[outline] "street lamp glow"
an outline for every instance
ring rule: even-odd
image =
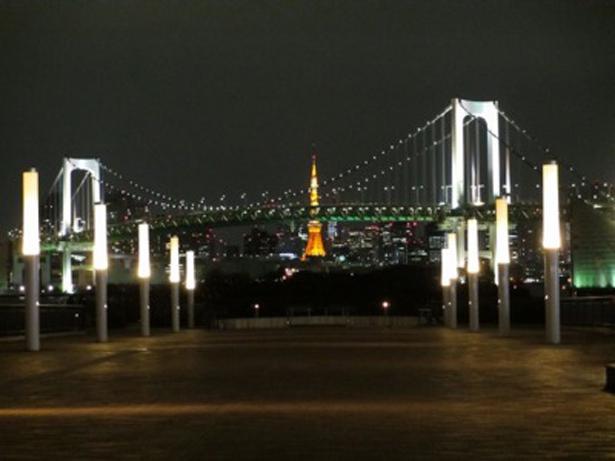
[[[558,173],[558,165],[555,163],[543,164],[543,247],[546,249],[559,249],[561,245],[559,213]]]
[[[448,248],[441,248],[441,278],[440,282],[442,287],[450,287],[450,282],[448,264]]]
[[[185,286],[187,290],[194,290],[196,287],[195,274],[194,251],[186,251],[186,275]]]
[[[386,310],[390,307],[390,303],[386,300],[382,302],[382,307],[385,311]]]
[[[93,266],[95,270],[108,270],[107,238],[107,226],[106,205],[102,203],[97,203],[94,207],[94,239],[93,262]]]
[[[496,264],[509,264],[510,262],[509,240],[508,223],[508,203],[506,197],[498,197],[496,201],[496,249],[495,260]]]
[[[176,235],[170,238],[170,274],[169,279],[171,283],[180,283],[179,255],[179,239]]]
[[[23,227],[22,254],[25,256],[34,256],[40,254],[39,221],[39,209],[38,174],[35,168],[23,173]]]
[[[139,251],[138,258],[138,277],[143,279],[144,278],[148,278],[151,276],[150,257],[149,232],[149,227],[147,223],[141,223],[138,227],[138,235],[139,239],[138,244]]]
[[[447,234],[448,251],[447,252],[448,259],[447,268],[447,273],[450,280],[453,281],[457,280],[458,276],[457,263],[457,234],[454,232],[452,232]]]
[[[478,225],[476,219],[469,219],[467,222],[467,242],[468,247],[467,252],[467,272],[471,274],[477,274],[479,271],[479,257],[478,234]]]

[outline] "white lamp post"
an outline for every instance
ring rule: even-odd
[[[543,164],[543,241],[545,272],[544,279],[546,326],[546,341],[553,344],[560,344],[560,316],[559,271],[559,249],[561,245],[559,214],[558,169],[557,163]]]
[[[40,351],[40,323],[39,300],[39,260],[40,256],[39,213],[38,173],[34,168],[29,171],[24,172],[22,177],[23,187],[23,223],[22,254],[25,266],[25,325],[26,347],[28,351]]]
[[[498,316],[499,334],[506,335],[510,333],[510,312],[509,273],[510,257],[509,244],[508,221],[508,201],[506,197],[498,197],[496,200],[496,250],[495,257],[497,269],[498,285]]]
[[[457,287],[458,271],[457,267],[458,263],[457,236],[456,232],[447,233],[447,241],[448,245],[447,256],[448,256],[447,269],[448,276],[450,280],[450,285],[449,292],[450,290],[449,309],[450,309],[449,326],[454,329],[457,328]]]
[[[467,267],[468,281],[469,303],[469,325],[470,331],[479,331],[479,293],[478,289],[479,257],[478,230],[478,224],[476,219],[469,219],[467,222]]]
[[[172,328],[173,332],[179,332],[180,328],[180,316],[179,293],[180,276],[179,261],[179,239],[176,235],[170,238],[170,275],[169,279],[171,286],[171,300]]]
[[[149,234],[149,227],[147,223],[141,223],[138,227],[139,244],[138,265],[138,274],[140,289],[140,308],[141,330],[142,336],[150,336],[150,282],[151,272],[150,257]]]
[[[107,313],[107,284],[108,262],[107,233],[107,226],[106,205],[102,203],[96,203],[94,207],[94,237],[93,260],[93,266],[95,271],[96,285],[96,324],[97,340],[100,342],[107,342],[108,338]]]
[[[195,324],[194,313],[194,293],[196,286],[195,274],[195,270],[194,251],[186,251],[186,264],[185,287],[187,291],[187,304],[188,324],[188,328],[194,328]]]

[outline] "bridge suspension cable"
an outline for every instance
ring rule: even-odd
[[[567,173],[572,176],[584,186],[588,180],[587,176],[579,172],[578,168],[566,161],[556,154],[548,147],[541,143],[538,138],[531,134],[525,129],[520,126],[512,117],[502,110],[498,109],[500,114],[510,125],[514,127],[518,134],[522,136],[530,142],[536,145],[538,149],[540,149],[545,157],[545,160],[554,159],[563,166]],[[606,194],[606,192],[599,190],[598,193],[611,202],[615,201],[615,197]],[[577,185],[573,185],[574,188]]]

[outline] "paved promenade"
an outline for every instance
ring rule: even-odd
[[[95,344],[89,336],[46,339],[39,354],[21,352],[22,343],[0,343],[0,460],[76,459],[227,460],[488,459],[534,459],[573,457],[579,459],[615,459],[615,396],[603,392],[605,362],[615,361],[615,331],[563,330],[564,346],[544,346],[542,330],[516,331],[510,339],[498,338],[492,329],[479,334],[428,327],[401,329],[302,328],[272,331],[185,331],[175,335],[156,330],[150,339],[112,334],[110,344]]]

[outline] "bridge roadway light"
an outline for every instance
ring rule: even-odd
[[[100,342],[107,342],[108,338],[107,315],[107,298],[108,264],[107,233],[107,226],[106,205],[102,203],[96,203],[94,206],[94,236],[93,259],[93,267],[95,272],[96,292],[96,324],[97,340]]]
[[[470,331],[479,331],[479,303],[478,280],[478,274],[480,270],[478,234],[478,224],[476,219],[472,218],[467,221],[467,266],[468,282],[469,304],[469,325]]]
[[[187,304],[188,324],[188,328],[194,328],[195,321],[194,318],[194,291],[196,287],[195,270],[195,262],[194,251],[186,251],[186,264],[185,287],[187,291]]]
[[[500,335],[506,335],[510,333],[510,312],[509,273],[510,257],[509,242],[508,219],[508,199],[505,197],[498,197],[495,202],[496,208],[496,249],[495,258],[497,269],[498,295],[498,323]]]
[[[447,234],[447,242],[448,248],[446,253],[447,257],[447,274],[450,281],[449,293],[450,291],[449,306],[450,310],[449,317],[449,326],[452,328],[457,328],[457,285],[458,273],[457,262],[458,258],[457,245],[457,232],[451,232]]]
[[[40,351],[40,323],[39,300],[39,271],[40,249],[38,173],[34,168],[23,173],[22,177],[23,195],[23,219],[22,252],[25,268],[25,325],[26,347],[27,351]]]
[[[179,239],[176,235],[170,238],[170,274],[169,279],[171,286],[171,312],[172,328],[173,332],[179,332],[180,328],[180,316],[179,293],[180,274],[179,261]]]
[[[140,289],[140,308],[141,330],[142,336],[150,336],[150,283],[151,271],[150,256],[149,233],[149,225],[146,223],[141,223],[138,227],[138,274]]]
[[[543,241],[545,274],[544,275],[546,328],[546,342],[553,344],[559,344],[561,339],[560,332],[560,305],[559,282],[559,250],[561,244],[559,210],[558,171],[558,166],[556,162],[552,162],[543,165]]]

